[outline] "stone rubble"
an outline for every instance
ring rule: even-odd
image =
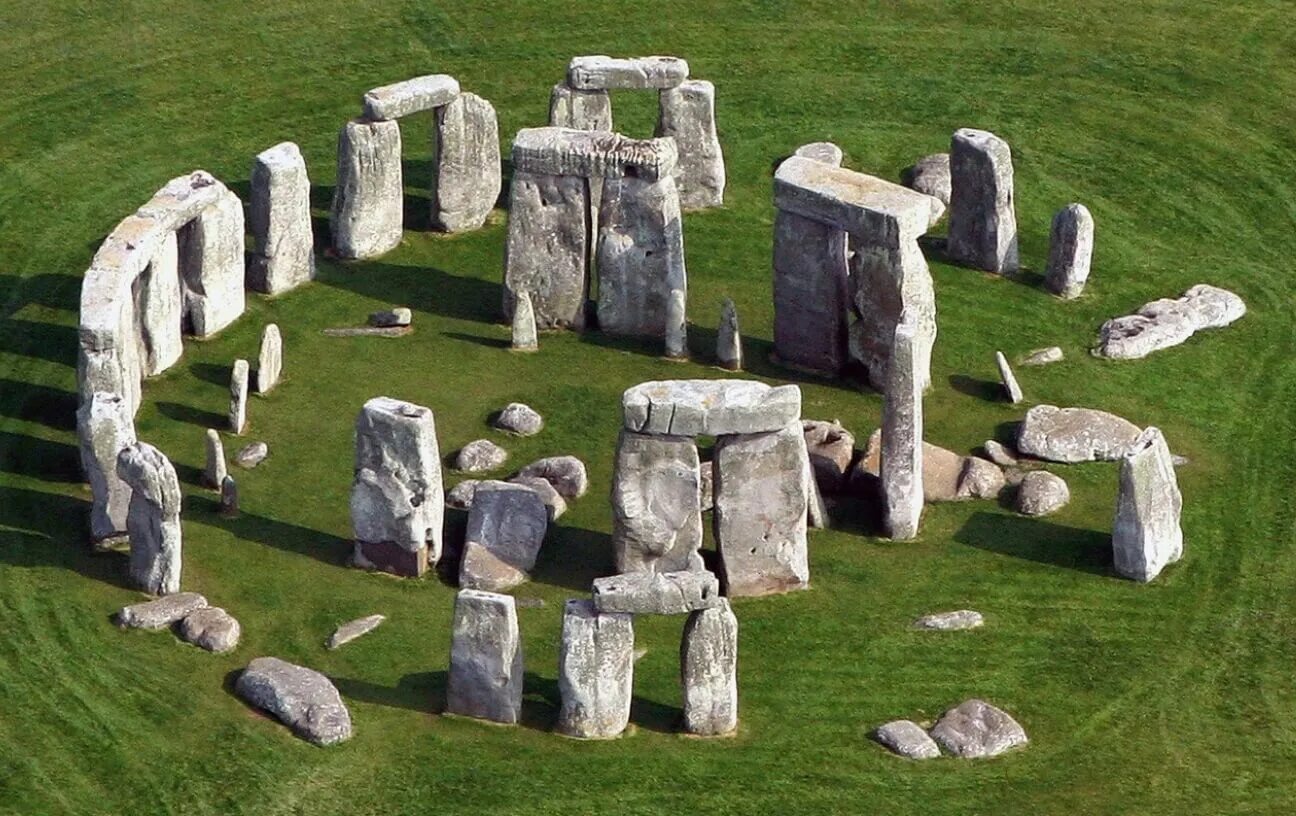
[[[269,452],[268,443],[258,441],[247,445],[238,451],[234,458],[235,465],[246,469],[252,469],[258,467],[268,456]]]
[[[963,609],[954,611],[930,614],[919,618],[914,623],[915,628],[926,630],[947,631],[957,631],[977,628],[983,625],[984,621],[982,614],[974,610]]]
[[[1033,350],[1021,360],[1021,365],[1028,366],[1041,366],[1046,365],[1064,360],[1064,354],[1061,348],[1056,346]]]
[[[406,307],[396,307],[389,310],[384,310],[371,313],[367,321],[369,326],[380,328],[408,327],[412,322],[412,311]]]
[[[951,194],[951,158],[949,153],[939,153],[926,156],[920,159],[902,173],[902,185],[937,199],[947,208],[950,204]]]
[[[568,455],[541,458],[525,467],[516,475],[522,477],[537,477],[548,481],[563,498],[569,501],[583,496],[588,490],[589,482],[585,464],[576,457]]]
[[[802,420],[802,428],[814,477],[821,492],[828,495],[836,495],[844,490],[854,457],[855,437],[837,421],[829,422],[810,420]]]

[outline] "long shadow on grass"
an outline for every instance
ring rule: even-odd
[[[154,403],[157,410],[164,416],[177,421],[196,425],[203,428],[221,428],[227,426],[229,422],[229,417],[217,413],[178,403],[166,401]]]
[[[216,498],[200,495],[189,495],[184,498],[183,517],[188,522],[196,522],[226,530],[239,539],[274,547],[288,552],[313,558],[327,564],[341,567],[346,565],[352,550],[352,541],[328,533],[244,512],[232,518],[219,515],[219,502]]]
[[[968,396],[989,402],[999,402],[1004,400],[1003,387],[1000,382],[980,379],[960,374],[956,374],[949,377],[949,382],[953,389]]]
[[[55,429],[70,430],[75,428],[77,404],[77,398],[73,393],[55,388],[7,379],[0,379],[0,415],[15,419],[36,423]]]
[[[532,573],[533,581],[588,593],[595,578],[615,573],[610,534],[573,527],[562,527],[560,521],[557,526],[551,528]]]
[[[76,327],[12,318],[0,319],[0,349],[9,352],[26,356],[69,367],[75,367],[77,359],[77,331]]]
[[[1111,538],[1106,532],[1070,527],[1038,519],[983,511],[973,514],[953,538],[957,542],[1003,555],[1049,565],[1068,568],[1096,575],[1112,575]]]
[[[400,679],[395,687],[382,686],[365,680],[341,677],[330,677],[344,698],[393,708],[405,709],[430,714],[439,714],[444,710],[448,673],[444,670],[406,674]]]
[[[78,483],[82,481],[82,475],[79,452],[75,446],[60,442],[19,434],[0,431],[0,472],[5,472],[30,476],[51,482]]]
[[[501,294],[499,284],[473,278],[453,275],[439,269],[423,266],[402,266],[374,261],[360,261],[346,264],[330,263],[320,264],[318,280],[328,286],[345,290],[379,301],[407,305],[413,309],[455,319],[493,323],[497,321]]]
[[[88,533],[85,524],[89,511],[89,501],[71,496],[3,486],[0,490],[0,564],[15,568],[57,568],[66,569],[113,586],[127,588],[125,559],[118,553],[94,554],[85,543]]]

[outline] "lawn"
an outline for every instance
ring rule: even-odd
[[[311,0],[105,3],[0,0],[0,652],[0,812],[20,814],[786,813],[1075,814],[1290,813],[1296,796],[1296,326],[1292,258],[1296,256],[1296,37],[1290,2],[911,2],[559,3],[525,0],[503,4]],[[1028,520],[990,501],[929,506],[918,542],[887,543],[858,521],[811,533],[811,591],[739,601],[741,726],[736,737],[707,741],[677,735],[679,618],[639,618],[632,732],[614,742],[582,743],[552,735],[561,604],[612,568],[608,493],[622,390],[645,379],[722,376],[710,363],[722,298],[737,302],[752,377],[802,385],[807,418],[838,418],[863,441],[879,420],[880,396],[771,365],[772,166],[800,144],[825,138],[843,146],[847,167],[890,178],[964,125],[992,130],[1012,143],[1024,274],[1011,280],[932,262],[940,316],[925,437],[961,453],[1008,434],[1025,409],[993,398],[994,355],[1061,345],[1065,362],[1017,372],[1029,402],[1099,407],[1163,429],[1182,467],[1186,559],[1146,586],[1113,575],[1108,541],[1118,478],[1113,464],[1052,467],[1071,484],[1072,504],[1046,520]],[[425,232],[430,118],[404,120],[408,226],[401,247],[375,262],[321,262],[318,282],[272,301],[252,294],[246,316],[212,341],[187,343],[183,362],[146,386],[138,433],[173,458],[185,491],[183,583],[240,618],[245,636],[235,653],[214,657],[163,633],[119,632],[108,616],[140,596],[125,585],[122,555],[90,553],[74,426],[77,304],[81,277],[102,237],[171,177],[203,167],[245,197],[253,155],[285,138],[300,143],[311,173],[322,249],[338,131],[368,88],[424,73],[449,73],[496,105],[506,148],[517,129],[545,122],[549,90],[573,54],[678,54],[714,85],[729,182],[725,207],[685,217],[693,363],[667,363],[651,347],[579,334],[542,335],[539,355],[511,355],[498,317],[506,213],[472,234],[450,237]],[[552,530],[520,613],[527,660],[525,724],[509,729],[441,716],[454,589],[435,578],[400,580],[347,569],[353,420],[364,400],[383,393],[433,407],[443,454],[484,435],[506,446],[516,467],[542,455],[572,453],[589,463],[592,488]],[[222,424],[231,361],[252,358],[266,322],[284,331],[286,382],[251,405],[248,439],[269,442],[270,459],[239,478],[244,514],[225,520],[198,481],[205,428]],[[1101,321],[1201,281],[1231,288],[1249,303],[1245,319],[1139,362],[1106,362],[1087,355]],[[350,705],[356,737],[339,747],[312,748],[232,695],[233,676],[257,655],[274,655],[325,671]],[[868,739],[872,727],[898,716],[924,720],[973,695],[1013,712],[1032,738],[1028,748],[991,761],[904,762]],[[1084,297],[1064,304],[1039,287],[1052,213],[1070,201],[1085,202],[1097,221],[1094,272]],[[398,339],[325,337],[320,332],[394,303],[413,307],[415,333]],[[547,417],[544,433],[521,441],[491,432],[485,418],[511,400],[527,401]],[[987,615],[982,630],[946,636],[910,630],[914,616],[966,605]],[[656,110],[651,94],[615,94],[617,130],[649,136]],[[322,647],[336,623],[376,611],[390,618],[376,633],[333,653]]]

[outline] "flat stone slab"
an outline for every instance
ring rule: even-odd
[[[640,572],[621,574],[594,579],[592,592],[595,606],[599,612],[672,615],[683,614],[718,606],[720,598],[718,577],[708,571],[681,571],[662,573]]]
[[[241,628],[238,620],[225,610],[218,607],[205,607],[195,610],[181,620],[178,633],[184,641],[214,653],[226,653],[237,647],[241,636]]]
[[[664,90],[678,86],[689,78],[689,67],[687,62],[681,58],[668,56],[654,56],[631,58],[616,58],[604,55],[575,56],[569,63],[567,74],[567,84],[575,90],[651,89]]]
[[[269,453],[268,445],[264,442],[255,442],[244,447],[234,457],[235,464],[246,469],[254,469],[267,458]]]
[[[1099,410],[1084,408],[1060,408],[1050,405],[1037,405],[1028,411],[1019,431],[1017,448],[1020,453],[1050,461],[1065,463],[1118,460],[1128,451],[1142,430],[1133,423],[1113,414]]]
[[[413,332],[412,326],[375,327],[368,326],[366,327],[349,327],[327,328],[322,330],[322,334],[333,337],[352,337],[363,336],[393,338],[405,336]]]
[[[792,385],[772,387],[763,383],[747,380],[667,380],[642,383],[624,391],[622,404],[625,428],[639,433],[684,436],[764,433],[783,429],[788,423],[801,419],[801,393],[799,387]]]
[[[825,223],[872,242],[896,246],[903,240],[911,240],[926,232],[935,219],[932,213],[945,210],[942,204],[929,196],[879,178],[804,157],[792,156],[780,164],[775,174],[774,203],[777,208],[821,223]]]
[[[349,712],[332,682],[319,672],[272,657],[255,658],[240,675],[235,685],[237,695],[249,703],[272,714],[291,729],[297,736],[318,745],[329,745],[345,741],[353,735]]]
[[[1064,353],[1060,347],[1052,346],[1031,351],[1021,360],[1021,365],[1026,366],[1041,366],[1058,362],[1064,359]]]
[[[580,130],[556,127],[538,127],[521,129],[515,137],[511,154],[514,171],[547,176],[571,176],[591,178],[634,176],[647,181],[656,181],[671,175],[679,158],[674,138],[634,139],[613,132]]]
[[[387,618],[381,614],[374,614],[347,622],[339,626],[326,641],[326,649],[334,650],[371,632],[380,626]]]
[[[971,699],[944,713],[930,732],[933,739],[948,752],[961,758],[979,758],[995,756],[1014,748],[1027,744],[1028,738],[1023,728],[1008,713],[980,699]]]
[[[115,616],[116,623],[121,627],[151,630],[159,630],[169,627],[195,610],[209,606],[207,599],[199,593],[182,592],[164,596],[155,600],[123,607]]]
[[[922,760],[940,757],[940,749],[934,740],[917,724],[909,720],[895,720],[878,727],[873,735],[877,742],[896,754],[911,759]]]
[[[1118,359],[1138,359],[1159,350],[1181,344],[1198,331],[1226,326],[1246,315],[1246,306],[1242,299],[1231,291],[1199,283],[1177,299],[1160,299],[1143,305],[1136,314],[1115,318],[1104,323],[1100,330],[1098,344],[1094,351],[1096,356]]]
[[[915,628],[927,630],[948,631],[968,630],[982,626],[984,622],[982,614],[976,611],[964,609],[954,611],[930,614],[919,618],[914,623]]]
[[[455,78],[442,74],[435,74],[418,77],[370,90],[363,97],[364,116],[372,120],[386,120],[395,119],[411,114],[440,107],[453,101],[460,94],[460,86]]]

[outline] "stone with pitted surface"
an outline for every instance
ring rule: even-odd
[[[964,128],[953,133],[950,156],[951,188],[947,252],[951,258],[974,268],[1002,274],[1016,272],[1018,268],[1018,243],[1014,204],[1012,157],[1010,147],[1003,139],[987,131]]]
[[[499,430],[519,436],[532,436],[540,432],[543,428],[543,419],[541,415],[529,406],[523,403],[514,402],[509,404],[499,412],[492,422],[493,427]]]
[[[422,76],[376,88],[365,93],[363,103],[365,116],[372,120],[393,120],[407,115],[440,107],[451,103],[460,93],[459,84],[455,78],[442,74]]]
[[[895,720],[878,727],[874,733],[874,738],[882,745],[894,753],[909,759],[922,760],[940,757],[940,749],[933,739],[917,724],[909,720]]]
[[[1169,564],[1180,560],[1185,549],[1180,521],[1182,501],[1170,452],[1160,429],[1149,427],[1141,433],[1122,458],[1118,497],[1112,539],[1115,568],[1119,574],[1141,582],[1152,581]]]
[[[182,495],[174,466],[158,449],[146,443],[138,442],[121,450],[116,463],[116,474],[131,490],[126,523],[130,544],[129,574],[133,585],[149,594],[164,595],[179,592],[181,579],[182,541],[180,518]]]
[[[976,611],[964,609],[953,611],[926,615],[915,621],[914,626],[919,629],[945,631],[965,630],[979,627],[983,625],[984,621],[982,614]]]
[[[520,294],[525,293],[531,302],[535,326],[540,329],[567,327],[578,329],[584,327],[588,282],[587,270],[592,236],[589,214],[591,210],[590,183],[581,177],[526,172],[515,165],[511,183],[503,294],[503,311],[506,318],[512,320]]]
[[[463,556],[460,564],[459,581],[461,587],[496,592],[508,590],[528,580],[530,571],[534,566],[547,530],[548,511],[539,495],[525,485],[496,481],[484,481],[477,486],[468,516]]]
[[[1002,467],[1015,467],[1019,462],[1016,452],[1007,446],[995,440],[987,440],[983,445],[986,455],[989,460]]]
[[[339,257],[351,259],[377,258],[400,244],[403,224],[403,189],[400,128],[398,122],[354,120],[344,126],[338,138],[337,177],[330,217],[330,226],[334,249]]]
[[[516,476],[541,478],[549,482],[564,499],[571,500],[581,497],[587,492],[589,483],[585,464],[575,456],[562,455],[542,458],[524,467]]]
[[[1027,744],[1028,738],[1022,727],[1006,712],[982,700],[970,699],[944,713],[933,727],[930,733],[934,740],[949,753],[962,758],[979,758],[996,756],[1006,751]]]
[[[271,295],[283,293],[312,280],[316,273],[310,205],[310,184],[304,159],[297,144],[284,142],[258,154],[254,162],[250,178],[249,227],[254,239],[254,250],[248,266],[247,282],[249,289]]]
[[[115,620],[120,627],[150,630],[159,630],[169,627],[195,610],[207,607],[208,603],[205,597],[200,594],[191,592],[179,592],[150,601],[126,606],[116,613]]]
[[[502,182],[498,125],[495,109],[488,101],[474,94],[464,92],[436,111],[436,175],[432,190],[432,219],[436,228],[452,233],[474,230],[482,226],[498,200]]]
[[[234,458],[235,465],[249,470],[255,468],[265,461],[269,453],[268,444],[262,441],[258,441],[247,445],[240,449]]]
[[[576,56],[569,63],[567,74],[567,83],[571,88],[580,90],[647,89],[666,89],[678,86],[689,77],[689,68],[686,60],[669,56],[652,56],[633,58],[616,58],[604,55]]]
[[[674,380],[646,382],[627,389],[623,395],[622,404],[625,428],[640,433],[683,436],[739,434],[747,434],[777,431],[801,417],[801,393],[799,387],[792,385],[772,387],[755,380]]]
[[[593,583],[593,601],[598,610],[604,612],[669,615],[683,614],[716,606],[720,601],[719,583],[715,574],[700,568],[673,572],[630,572],[595,579]]]
[[[604,179],[598,221],[597,261],[598,281],[597,315],[600,330],[611,334],[662,337],[666,334],[670,293],[675,290],[687,291],[687,281],[679,194],[674,179],[667,177],[651,182],[627,176]]]
[[[97,391],[88,401],[83,401],[77,412],[78,437],[81,462],[91,488],[92,500],[90,518],[91,536],[94,542],[120,536],[127,530],[128,509],[131,499],[131,487],[116,473],[119,453],[137,442],[133,419],[127,402],[121,395]]]
[[[700,500],[700,477],[698,452],[692,438],[641,434],[623,430],[619,437],[611,498],[614,512],[612,542],[617,569],[622,572],[670,572],[702,569],[702,560],[699,553],[703,536]]]
[[[239,697],[256,707],[268,711],[286,725],[299,737],[318,745],[329,745],[345,741],[352,736],[352,725],[349,712],[332,682],[322,673],[272,657],[261,657],[253,660],[237,679],[234,688]]]
[[[974,456],[964,457],[963,465],[955,495],[961,499],[995,499],[1006,485],[1005,475],[1001,467],[989,460]]]
[[[656,181],[673,173],[678,157],[676,144],[672,138],[633,139],[614,132],[581,130],[556,127],[523,128],[516,134],[511,155],[515,172],[538,175],[592,178],[632,176],[647,181]]]
[[[950,153],[939,153],[925,156],[903,171],[902,178],[903,185],[939,200],[942,205],[942,211],[950,205],[951,187]]]
[[[603,90],[577,90],[561,82],[553,87],[550,98],[549,121],[550,126],[584,130],[609,131],[613,130],[612,108],[609,94]]]
[[[1118,359],[1138,359],[1159,350],[1181,344],[1198,331],[1227,326],[1246,314],[1246,306],[1240,297],[1229,291],[1202,283],[1190,288],[1178,299],[1162,299],[1144,304],[1136,314],[1116,318],[1106,321],[1101,328],[1098,345],[1094,351],[1097,356]]]
[[[691,613],[685,625],[680,650],[680,669],[683,692],[683,728],[688,733],[701,736],[717,736],[730,733],[736,729],[738,720],[737,659],[738,645],[738,625],[728,600],[722,597],[716,606]]]
[[[913,313],[906,312],[894,332],[894,343],[886,369],[887,379],[883,400],[883,410],[880,446],[879,473],[884,512],[884,527],[888,537],[900,540],[916,538],[924,505],[923,381],[918,358],[918,327]]]
[[[472,589],[459,590],[455,600],[452,641],[447,687],[447,713],[471,717],[507,724],[516,724],[520,718],[523,686],[523,654],[514,597]]]
[[[631,706],[634,657],[633,621],[631,615],[599,611],[589,599],[567,600],[564,610],[559,654],[558,683],[561,703],[556,730],[568,736],[589,739],[608,739],[618,736],[628,725]]]
[[[482,473],[497,469],[503,465],[508,459],[508,452],[490,440],[480,439],[469,443],[462,448],[456,456],[454,468],[459,471],[469,473]]]
[[[1088,209],[1082,204],[1074,203],[1066,206],[1055,215],[1051,225],[1049,257],[1045,277],[1045,285],[1053,293],[1064,299],[1073,299],[1082,293],[1090,272],[1094,238],[1094,220]]]
[[[1045,460],[1064,463],[1092,461],[1114,461],[1120,459],[1131,447],[1140,433],[1140,428],[1127,420],[1113,414],[1099,410],[1084,408],[1060,408],[1050,405],[1038,405],[1028,411],[1019,431],[1017,446],[1018,452]]]
[[[246,427],[247,423],[247,404],[250,374],[248,360],[238,359],[233,364],[231,374],[228,415],[230,431],[236,435],[241,435]]]
[[[661,91],[659,99],[659,116],[655,136],[673,138],[677,144],[678,158],[674,172],[682,207],[688,210],[722,206],[726,180],[726,169],[715,123],[715,87],[711,82],[703,80],[686,80],[675,87]]]

